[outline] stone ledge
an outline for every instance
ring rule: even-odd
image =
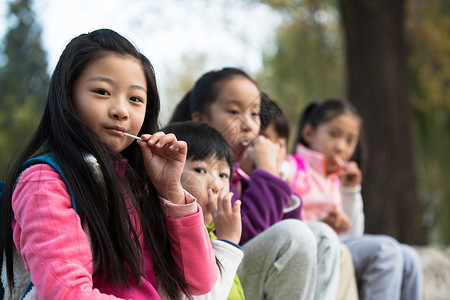
[[[424,300],[439,300],[450,299],[450,248],[443,248],[432,246],[414,246],[418,253],[422,263],[424,286]]]

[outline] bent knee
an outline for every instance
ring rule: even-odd
[[[412,247],[408,245],[404,244],[400,244],[404,262],[404,268],[405,272],[410,273],[412,273],[417,272],[421,270],[421,265],[420,258],[416,250]]]
[[[289,240],[290,246],[295,248],[300,254],[307,256],[316,256],[316,240],[313,233],[310,229],[304,222],[294,219],[285,219],[272,226],[277,228],[278,232],[283,238]]]
[[[403,261],[403,257],[402,252],[400,245],[397,240],[392,237],[385,235],[374,235],[372,236],[368,236],[369,240],[367,242],[372,249],[371,251],[378,260],[382,260],[386,262],[389,261],[397,262],[398,263]]]
[[[309,226],[313,233],[317,241],[317,244],[319,248],[327,249],[335,253],[340,253],[340,241],[336,233],[330,226],[325,223],[319,221],[317,222],[310,222]]]

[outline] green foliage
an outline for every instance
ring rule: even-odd
[[[0,132],[0,180],[4,180],[6,176],[6,172],[10,162],[23,148],[24,144],[31,136],[37,127],[41,116],[36,113],[36,106],[37,102],[36,98],[29,97],[21,104],[17,104],[11,99],[7,99],[0,111]]]
[[[14,25],[6,34],[4,45],[4,55],[7,61],[5,65],[0,71],[0,81],[2,88],[0,92],[0,102],[10,95],[15,96],[18,104],[22,104],[29,95],[36,96],[38,101],[40,102],[38,106],[43,107],[49,80],[47,72],[47,63],[46,52],[42,49],[41,42],[41,26],[36,22],[34,13],[32,10],[30,0],[21,0],[9,3],[9,17]]]
[[[49,82],[49,77],[47,73],[47,63],[46,54],[41,45],[41,27],[37,24],[30,0],[20,0],[9,3],[9,17],[13,24],[4,37],[3,48],[6,63],[0,70],[0,178],[3,178],[7,167],[14,154],[18,153],[27,137],[35,130],[44,106]]]
[[[417,166],[422,198],[429,207],[427,220],[431,230],[431,242],[450,245],[450,188],[449,184],[450,180],[450,134],[450,103],[449,99],[450,95],[450,5],[446,3],[439,3],[432,5],[418,0],[410,1],[408,29],[410,46],[410,55],[409,59],[411,90],[411,98],[415,112],[415,122],[416,148],[418,153]]]
[[[327,1],[304,1],[303,5],[291,13],[284,24],[278,29],[275,53],[265,53],[264,72],[258,78],[268,93],[273,96],[285,110],[293,126],[296,126],[300,114],[306,104],[312,101],[317,101],[329,97],[342,97],[344,93],[344,54],[342,32],[339,23],[339,14],[334,6],[327,4]],[[295,127],[293,127],[292,133],[295,134]]]

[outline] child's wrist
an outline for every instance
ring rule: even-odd
[[[277,177],[279,177],[279,175],[278,168],[275,166],[273,166],[269,163],[262,163],[257,165],[257,168],[265,171],[272,174],[273,175]]]
[[[181,185],[179,185],[179,186],[171,188],[164,189],[158,190],[158,195],[163,198],[173,203],[174,204],[186,204],[186,199],[184,191]]]
[[[236,244],[239,244],[240,239],[240,235],[238,236],[235,234],[217,234],[217,232],[216,231],[216,235],[218,239],[222,240],[226,240]]]

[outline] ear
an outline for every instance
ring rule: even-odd
[[[205,121],[206,119],[204,114],[197,111],[195,112],[191,115],[191,120],[196,121]]]
[[[311,125],[310,123],[306,123],[303,128],[302,133],[302,137],[305,142],[309,144],[311,144],[314,133],[314,129]]]

